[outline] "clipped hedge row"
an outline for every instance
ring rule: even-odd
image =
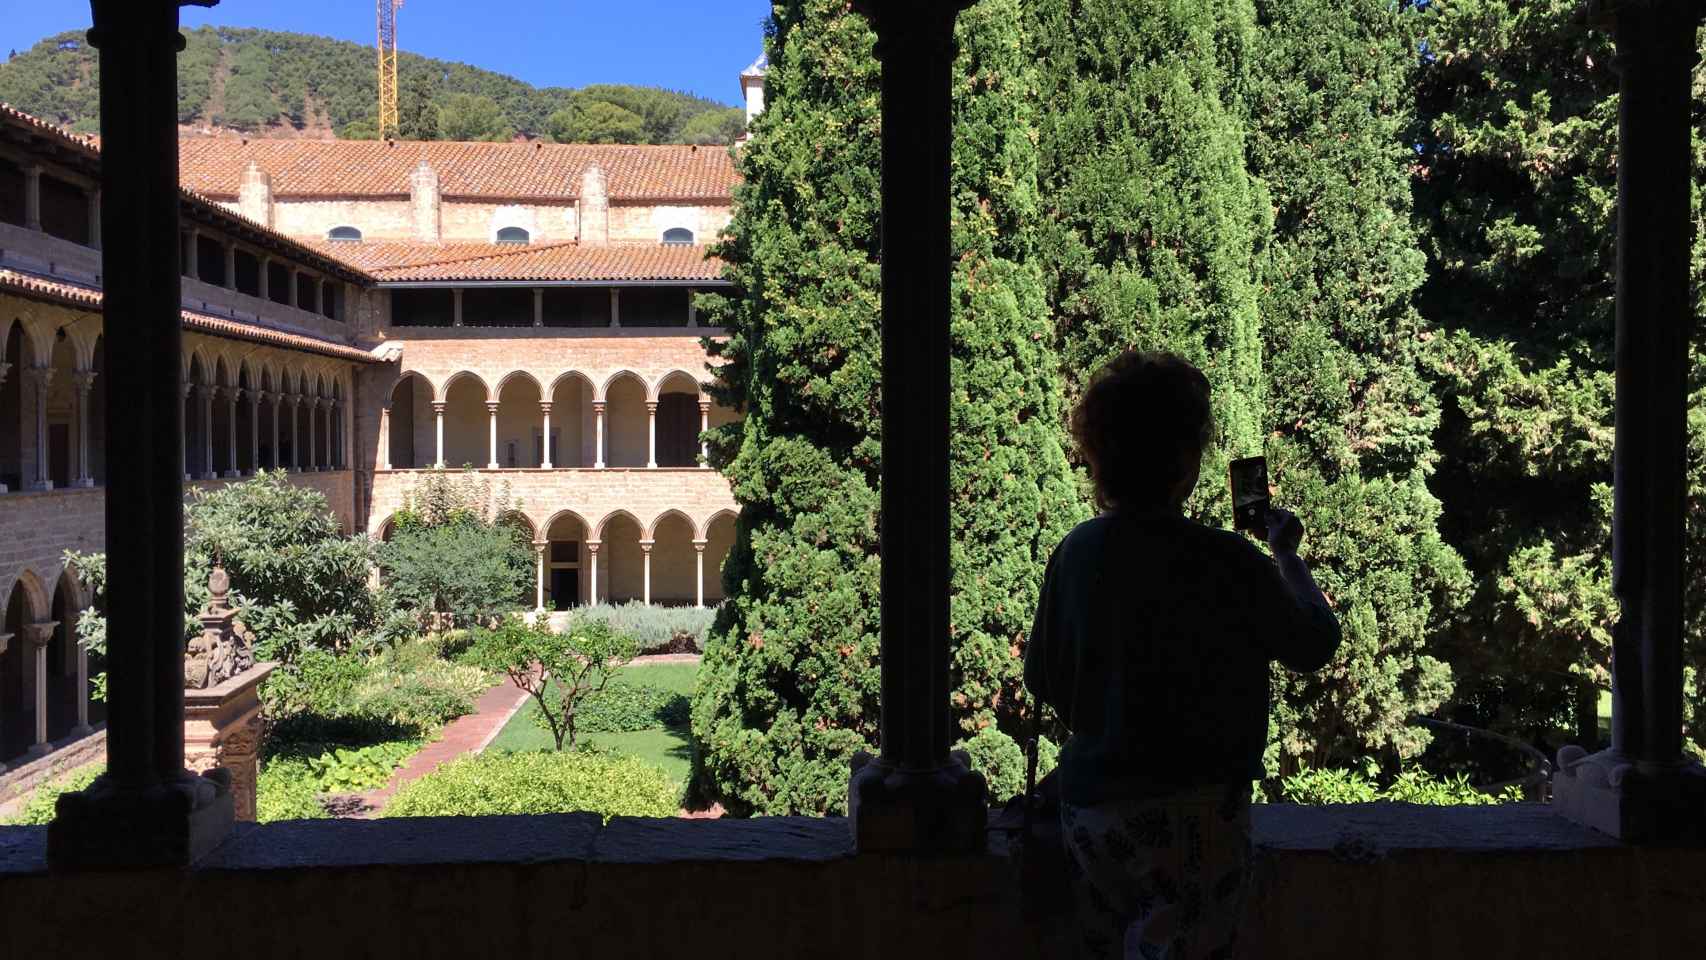
[[[648,606],[635,600],[621,604],[599,604],[576,608],[570,615],[570,620],[598,620],[609,624],[616,632],[628,635],[634,639],[641,654],[674,653],[694,653],[703,650],[703,639],[715,616],[715,608]]]
[[[587,699],[576,712],[576,727],[582,733],[633,732],[660,727],[684,726],[688,723],[691,706],[688,697],[650,684],[631,684],[618,680],[599,693]]]
[[[402,787],[379,815],[385,817],[460,816],[596,812],[607,822],[612,816],[671,817],[678,812],[680,788],[663,771],[634,757],[621,758],[590,752],[491,752],[459,758]]]

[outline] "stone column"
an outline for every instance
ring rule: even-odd
[[[595,418],[595,469],[605,469],[605,411],[606,405],[604,401],[593,401],[593,407]]]
[[[318,418],[318,410],[321,402],[319,397],[308,397],[304,399],[308,409],[308,425],[306,445],[308,461],[305,468],[308,472],[314,472],[319,469],[318,458],[316,422]]]
[[[223,475],[228,478],[236,478],[242,476],[238,465],[237,446],[237,405],[241,390],[235,387],[226,387],[223,391],[228,407],[228,452],[227,469]]]
[[[535,288],[532,290],[533,296],[533,326],[538,328],[543,326],[543,288]]]
[[[235,274],[235,259],[236,249],[235,244],[228,242],[224,246],[224,287],[231,290],[236,290],[237,286]]]
[[[598,575],[599,567],[598,560],[601,544],[600,540],[587,540],[583,544],[590,559],[589,584],[589,604],[598,604]]]
[[[541,409],[542,422],[541,459],[540,468],[545,469],[553,469],[553,464],[551,458],[551,418],[553,406],[552,401],[542,401],[540,405]]]
[[[390,454],[390,405],[380,407],[379,450],[380,470],[393,470]]]
[[[648,417],[648,453],[647,468],[653,469],[657,468],[656,451],[656,416],[658,404],[656,401],[648,401],[646,405]]]
[[[0,361],[0,385],[4,384],[6,376],[10,369],[11,365]],[[8,492],[8,488],[6,484],[0,482],[0,494]],[[4,647],[0,644],[0,653],[3,653]],[[0,772],[5,769],[3,765],[0,765]]]
[[[533,545],[536,557],[536,613],[544,614],[544,596],[546,555],[549,542],[542,540],[534,540]]]
[[[643,573],[643,603],[649,606],[651,602],[651,565],[652,551],[655,541],[650,539],[641,539],[639,545],[642,551]]]
[[[190,279],[199,281],[199,230],[192,226],[187,233],[187,244],[188,248],[185,260],[182,265],[185,269],[184,273]]]
[[[696,608],[704,608],[704,555],[707,544],[707,540],[693,540],[696,557]]]
[[[849,788],[849,818],[860,851],[972,851],[984,848],[987,811],[984,780],[949,750],[956,731],[950,715],[949,593],[950,584],[949,459],[951,255],[950,214],[951,85],[954,18],[971,0],[921,4],[907,0],[854,0],[854,8],[868,16],[877,35],[876,53],[882,64],[882,383],[906,390],[907,403],[884,403],[882,425],[881,756],[857,755]]]
[[[436,436],[436,451],[434,465],[441,469],[445,467],[444,420],[444,416],[446,405],[446,401],[432,401],[431,405],[435,414]]]
[[[688,307],[687,314],[688,320],[686,325],[690,328],[694,328],[698,327],[697,320],[696,303],[694,297],[695,292],[692,288],[687,290],[687,299]]]
[[[48,732],[47,652],[57,625],[56,621],[25,624],[22,629],[25,648],[32,665],[33,679],[32,703],[34,722],[34,739],[25,756],[32,758],[44,756],[51,751]]]
[[[202,436],[204,460],[202,478],[208,480],[216,479],[218,475],[214,458],[212,427],[213,398],[218,389],[210,385],[202,385],[198,391],[201,401],[201,420],[204,427]]]
[[[100,188],[96,187],[89,190],[87,195],[89,211],[89,246],[94,249],[100,249],[102,245],[101,228],[101,200],[102,194]]]
[[[258,291],[257,295],[259,299],[270,301],[270,266],[272,258],[268,256],[261,256],[259,260],[258,281]]]
[[[89,443],[90,423],[89,401],[96,374],[91,371],[79,371],[74,376],[78,440],[77,445],[77,472],[72,486],[83,488],[94,487],[90,457]]]
[[[259,452],[259,407],[265,396],[261,391],[249,390],[250,406],[250,474],[256,474],[261,470]]]
[[[485,405],[488,412],[489,426],[489,456],[488,469],[499,469],[500,465],[498,458],[498,412],[500,404],[494,401],[488,401]]]
[[[47,417],[47,405],[49,389],[54,371],[52,367],[35,367],[24,370],[25,381],[31,389],[35,402],[34,430],[35,466],[34,477],[28,489],[44,491],[53,489],[50,471]]]
[[[455,288],[452,290],[453,302],[453,327],[464,327],[463,299],[463,288]]]
[[[24,191],[25,223],[26,229],[39,232],[43,230],[41,215],[41,178],[43,171],[40,165],[31,164],[24,168],[25,187]]]
[[[89,705],[90,697],[88,667],[88,652],[86,647],[76,639],[74,625],[68,625],[72,642],[76,644],[76,675],[77,691],[76,700],[77,722],[71,731],[72,737],[82,737],[90,734],[94,731],[89,723]]]
[[[180,433],[179,437],[180,471],[182,481],[187,482],[193,479],[188,466],[187,456],[189,445],[189,426],[186,413],[193,384],[186,381],[180,381],[178,403],[179,410],[178,423]]]
[[[108,584],[109,650],[107,769],[88,790],[61,795],[47,838],[47,860],[53,871],[152,865],[185,866],[213,849],[231,831],[232,811],[228,777],[194,777],[184,766],[183,613],[183,477],[180,450],[184,401],[178,386],[182,360],[179,192],[176,53],[180,43],[177,5],[94,0],[89,41],[99,52],[103,242],[102,267],[105,316],[124,319],[105,327],[108,355],[118,358],[105,372],[109,396],[107,448],[109,503],[125,507],[105,512],[105,546],[112,569],[125,572]]]
[[[708,441],[703,436],[709,430],[708,419],[711,403],[706,400],[701,400],[698,405],[701,416],[700,421],[701,445],[700,468],[709,469]]]
[[[1689,334],[1697,322],[1690,298],[1692,78],[1701,5],[1689,0],[1651,0],[1642,3],[1594,4],[1589,13],[1615,33],[1620,82],[1618,164],[1613,555],[1613,588],[1621,607],[1612,642],[1613,714],[1611,749],[1589,756],[1580,746],[1561,749],[1552,805],[1566,816],[1628,842],[1676,844],[1706,843],[1706,769],[1682,753],[1682,716]]]
[[[288,296],[288,305],[293,308],[300,309],[299,296],[300,285],[299,280],[299,268],[291,266],[288,272],[288,281],[289,285]]]
[[[295,472],[300,472],[302,468],[302,450],[299,441],[301,435],[300,426],[300,410],[304,398],[299,394],[292,394],[289,398],[291,406],[292,420],[292,427],[291,431],[292,445],[291,470]]]
[[[620,317],[620,289],[612,287],[609,292],[610,298],[610,327],[615,328],[621,328]]]
[[[4,655],[9,648],[10,644],[13,639],[13,635],[6,633],[0,633],[0,655]],[[8,767],[4,762],[0,762],[0,773],[3,773]]]
[[[281,465],[280,436],[280,428],[281,406],[285,396],[280,392],[275,392],[270,395],[273,405],[271,431],[272,448],[271,453],[271,467],[275,470],[280,469]]]

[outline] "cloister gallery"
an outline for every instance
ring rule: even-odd
[[[469,468],[488,481],[535,545],[535,606],[542,611],[601,601],[706,605],[722,599],[720,567],[734,540],[735,504],[725,480],[707,465],[700,432],[733,417],[706,394],[707,360],[692,294],[727,286],[703,244],[728,222],[735,176],[730,153],[719,148],[486,143],[321,142],[186,138],[181,140],[183,479],[205,489],[271,468],[324,493],[344,528],[384,539],[423,470]],[[104,545],[107,355],[102,301],[100,145],[0,105],[0,526],[0,595],[7,615],[0,636],[0,770],[30,762],[82,738],[104,718],[81,694],[91,667],[73,635],[83,590],[64,568],[64,551],[100,551]],[[741,80],[757,110],[762,73],[756,64]]]

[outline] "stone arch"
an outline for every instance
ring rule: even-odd
[[[530,372],[523,370],[514,370],[504,375],[496,384],[494,396],[501,401],[504,391],[511,385],[525,381],[531,384],[534,390],[543,393],[542,388],[537,378]]]
[[[635,372],[624,370],[613,374],[603,385],[605,408],[605,462],[610,467],[645,467],[650,460],[650,416],[647,406],[650,401],[650,385]]]
[[[700,408],[706,397],[703,384],[684,371],[677,369],[669,372],[659,379],[652,401],[655,405],[655,463],[661,467],[695,467],[700,464],[702,449],[700,436],[706,420]]]
[[[538,468],[543,465],[547,451],[544,446],[541,401],[545,399],[538,380],[530,372],[517,370],[506,374],[496,385],[497,419],[497,461],[501,466],[511,468]]]
[[[434,394],[430,380],[418,371],[408,370],[400,373],[385,394],[384,405],[387,410],[387,447],[381,460],[395,469],[417,469],[431,466],[436,446],[434,413],[431,406]]]
[[[538,539],[538,528],[532,519],[523,511],[519,509],[511,509],[500,512],[495,519],[496,524],[503,524],[512,526],[524,532],[529,542],[533,541]]]
[[[686,512],[676,508],[666,508],[660,512],[652,519],[651,523],[643,528],[643,536],[648,539],[653,538],[659,526],[667,519],[677,519],[686,525],[690,535],[695,538],[698,534],[698,526]]]
[[[539,538],[545,542],[545,552],[541,559],[544,590],[539,602],[548,609],[566,609],[581,604],[591,597],[589,582],[591,565],[584,543],[590,538],[591,525],[580,514],[570,508],[556,511],[540,528]]]
[[[548,533],[555,529],[560,521],[571,520],[578,524],[581,532],[589,534],[594,527],[578,512],[572,509],[561,509],[550,515],[542,529]]]
[[[13,583],[13,596],[21,596],[24,606],[25,623],[39,623],[49,619],[51,610],[50,600],[42,579],[30,569],[24,569]]]
[[[606,516],[599,524],[597,539],[601,542],[596,596],[601,600],[616,603],[641,599],[644,594],[644,554],[641,548],[645,527],[627,510],[617,509]]]
[[[375,529],[372,539],[378,542],[389,542],[396,532],[397,513],[392,513],[386,517]]]
[[[700,534],[700,539],[704,545],[704,599],[707,604],[719,602],[725,597],[723,569],[736,541],[738,526],[738,511],[723,509],[712,515],[706,522]]]
[[[663,374],[651,388],[649,400],[657,401],[665,392],[675,392],[690,393],[697,399],[709,399],[703,383],[685,370],[674,369]]]
[[[486,404],[493,400],[485,380],[474,374],[463,372],[451,375],[438,399],[443,405],[443,461],[448,467],[472,466],[478,468],[487,466],[491,458],[489,438],[489,416]]]
[[[695,547],[697,527],[691,518],[681,510],[667,509],[655,519],[644,536],[649,542],[649,589],[644,591],[644,597],[652,603],[683,606],[696,604],[698,594],[698,559]]]
[[[636,529],[643,532],[648,528],[631,512],[625,508],[616,508],[603,516],[593,529],[593,538],[602,541],[611,524],[619,520],[625,520],[632,523]]]
[[[641,376],[637,372],[623,368],[608,375],[596,389],[594,399],[601,401],[607,401],[609,392],[613,386],[626,379],[632,379],[638,386],[647,399],[652,398],[652,386]]]
[[[738,510],[727,508],[722,508],[711,514],[698,529],[697,535],[700,540],[708,539],[712,526],[724,520],[727,520],[734,523],[738,523],[739,514]]]
[[[483,378],[471,371],[463,370],[454,373],[445,379],[435,395],[434,399],[440,401],[447,400],[450,390],[460,382],[470,380],[477,384],[483,396],[483,400],[488,401],[494,399],[489,386]]]

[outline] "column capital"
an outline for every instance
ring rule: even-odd
[[[637,542],[644,553],[650,553],[655,544],[655,540],[649,539],[642,539]]]
[[[700,398],[698,401],[698,407],[701,413],[708,414],[713,404],[712,400],[705,398]]]
[[[0,383],[3,383],[7,374],[11,368],[11,363],[0,362]]]
[[[696,552],[703,553],[708,545],[708,541],[703,539],[694,539],[692,544]]]
[[[592,400],[592,406],[595,413],[602,413],[606,411],[607,401],[603,400]]]
[[[486,401],[485,406],[488,413],[495,416],[498,412],[500,407],[500,401]]]
[[[447,401],[439,401],[435,400],[430,402],[432,408],[435,414],[443,414],[447,406]]]
[[[51,384],[55,370],[49,366],[34,366],[23,369],[23,379],[38,391],[46,391]]]
[[[659,402],[654,400],[646,401],[645,405],[648,413],[656,413],[659,406]]]
[[[550,541],[546,540],[535,540],[531,542],[536,552],[542,553],[549,545]]]
[[[92,388],[98,373],[84,370],[73,372],[73,384],[80,393],[86,395]]]
[[[45,646],[51,643],[55,631],[59,625],[59,621],[45,621],[21,625],[21,629],[23,642],[32,649]]]
[[[972,5],[974,0],[863,0],[853,0],[853,8],[868,19],[878,36],[876,55],[880,59],[896,46],[905,44],[908,48],[923,44],[948,44],[942,48],[943,56],[951,56],[953,26],[958,13]]]
[[[195,385],[192,381],[180,380],[179,387],[182,398],[188,399]]]
[[[549,414],[553,412],[553,401],[546,400],[540,402],[540,409],[543,414]]]
[[[583,545],[590,554],[597,554],[602,544],[602,540],[590,539],[583,541]]]
[[[10,642],[14,634],[6,633],[0,633],[0,654],[4,654],[8,650]]]

